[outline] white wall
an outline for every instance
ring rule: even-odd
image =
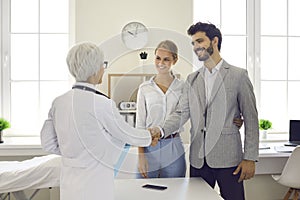
[[[125,24],[131,21],[139,21],[144,23],[147,27],[158,28],[163,28],[177,31],[183,34],[185,34],[188,27],[192,21],[192,0],[153,0],[149,1],[143,0],[129,0],[125,1],[115,0],[76,0],[76,12],[75,16],[76,24],[76,34],[75,38],[77,42],[88,40],[96,43],[100,43],[105,40],[120,33]]]
[[[108,73],[156,73],[155,69],[152,65],[154,61],[154,49],[160,41],[167,39],[173,40],[177,45],[179,49],[179,60],[176,64],[173,69],[175,73],[179,73],[184,80],[192,70],[192,66],[191,62],[193,53],[190,42],[190,38],[186,32],[188,28],[192,23],[192,0],[153,0],[149,1],[143,0],[131,0],[127,1],[115,0],[75,0],[75,19],[73,19],[75,23],[74,28],[75,33],[73,33],[75,42],[90,41],[100,45],[104,51],[105,57],[109,62],[109,66],[103,79],[100,90],[107,94],[108,93],[107,76]],[[121,31],[125,24],[132,21],[137,21],[146,25],[149,30],[149,39],[145,48],[140,50],[133,51],[126,48],[121,39]],[[148,59],[142,63],[138,54],[145,50],[148,54]],[[185,143],[189,141],[189,136],[187,133],[182,135]],[[184,127],[188,132],[189,123]],[[124,92],[124,89],[117,92]],[[124,94],[124,98],[128,96]]]
[[[90,41],[94,42],[102,46],[110,63],[107,73],[127,73],[139,71],[142,73],[144,69],[140,68],[141,62],[138,55],[142,51],[148,51],[148,59],[142,64],[152,64],[154,59],[153,54],[153,49],[161,40],[172,39],[178,45],[180,58],[174,69],[180,73],[184,79],[192,70],[191,66],[189,62],[192,56],[192,50],[189,38],[185,32],[192,23],[192,0],[153,0],[149,1],[143,0],[131,0],[127,1],[113,0],[76,0],[75,10],[75,42]],[[148,43],[144,49],[133,51],[129,51],[121,41],[120,33],[125,24],[132,21],[139,21],[146,25],[150,32]],[[105,78],[101,89],[107,92],[107,81]],[[153,69],[152,72],[156,73]]]
[[[146,50],[149,54],[150,58],[143,64],[152,64],[153,58],[153,49],[161,40],[172,39],[179,46],[179,54],[184,57],[177,63],[176,68],[186,75],[191,69],[185,61],[191,59],[192,54],[190,46],[190,40],[186,33],[186,31],[191,24],[192,20],[192,0],[153,0],[149,1],[143,0],[131,0],[127,1],[113,0],[76,0],[75,25],[75,42],[91,41],[102,45],[110,63],[110,68],[106,73],[126,73],[141,65],[139,57],[139,52]],[[137,21],[146,25],[150,32],[148,44],[145,49],[134,51],[129,51],[121,41],[120,33],[125,24],[133,21]]]

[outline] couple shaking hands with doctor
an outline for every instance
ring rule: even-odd
[[[71,199],[75,200],[96,199],[100,196],[108,200],[113,200],[114,194],[114,184],[113,166],[125,144],[143,147],[139,156],[139,171],[143,177],[151,177],[150,172],[155,172],[154,176],[184,177],[186,167],[183,147],[179,132],[182,132],[182,126],[190,119],[191,124],[190,135],[190,177],[202,177],[212,188],[218,183],[223,199],[240,200],[244,199],[244,190],[243,181],[252,178],[255,172],[255,163],[258,159],[258,117],[255,98],[252,85],[245,69],[239,68],[229,64],[220,56],[222,37],[220,30],[213,24],[199,22],[190,26],[188,33],[191,37],[191,43],[196,56],[205,64],[200,69],[190,74],[184,82],[180,81],[173,74],[170,69],[178,60],[177,49],[169,51],[170,41],[165,41],[155,51],[155,66],[159,73],[148,82],[141,85],[138,92],[137,129],[126,123],[116,107],[115,102],[104,95],[97,89],[96,85],[101,84],[105,68],[104,56],[102,50],[95,44],[86,42],[73,46],[67,56],[67,63],[69,70],[76,82],[70,90],[54,99],[47,118],[41,131],[41,143],[44,150],[62,156],[62,162],[60,182],[60,199],[64,200]],[[241,115],[244,121],[244,133],[245,137],[243,146],[239,129]],[[153,101],[155,106],[151,107],[151,116],[146,117],[149,112],[147,100]],[[156,149],[148,149],[150,145],[162,149],[156,155]],[[156,156],[164,155],[161,163],[157,163]],[[157,112],[159,106],[167,112]],[[165,150],[165,154],[160,153]],[[147,156],[143,155],[148,152]]]

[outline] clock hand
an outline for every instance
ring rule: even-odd
[[[135,36],[137,34],[138,26],[137,24],[135,30]]]
[[[133,36],[135,36],[135,34],[130,31],[126,31]]]

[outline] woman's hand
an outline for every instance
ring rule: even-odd
[[[148,162],[145,155],[143,154],[145,153],[140,153],[139,151],[138,156],[138,169],[142,176],[142,177],[147,178],[148,178],[147,174],[148,168]]]
[[[241,118],[234,118],[233,121],[234,124],[240,129],[243,124],[244,120]]]

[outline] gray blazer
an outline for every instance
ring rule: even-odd
[[[204,70],[202,68],[188,76],[178,105],[176,111],[169,116],[162,128],[163,128],[166,137],[178,129],[189,119],[191,120],[190,139],[190,164],[194,167],[201,168],[204,162],[204,156],[208,165],[214,168],[223,168],[236,166],[244,159],[256,161],[258,158],[259,133],[258,126],[258,116],[255,97],[252,85],[245,69],[239,68],[228,64],[224,60],[214,84],[210,100],[207,106],[206,101],[204,74]],[[233,123],[233,119],[240,117],[241,114],[244,119],[244,135],[245,133],[244,147],[242,147],[241,136],[238,127]],[[205,111],[207,108],[206,127],[206,131],[204,131],[205,123]]]

